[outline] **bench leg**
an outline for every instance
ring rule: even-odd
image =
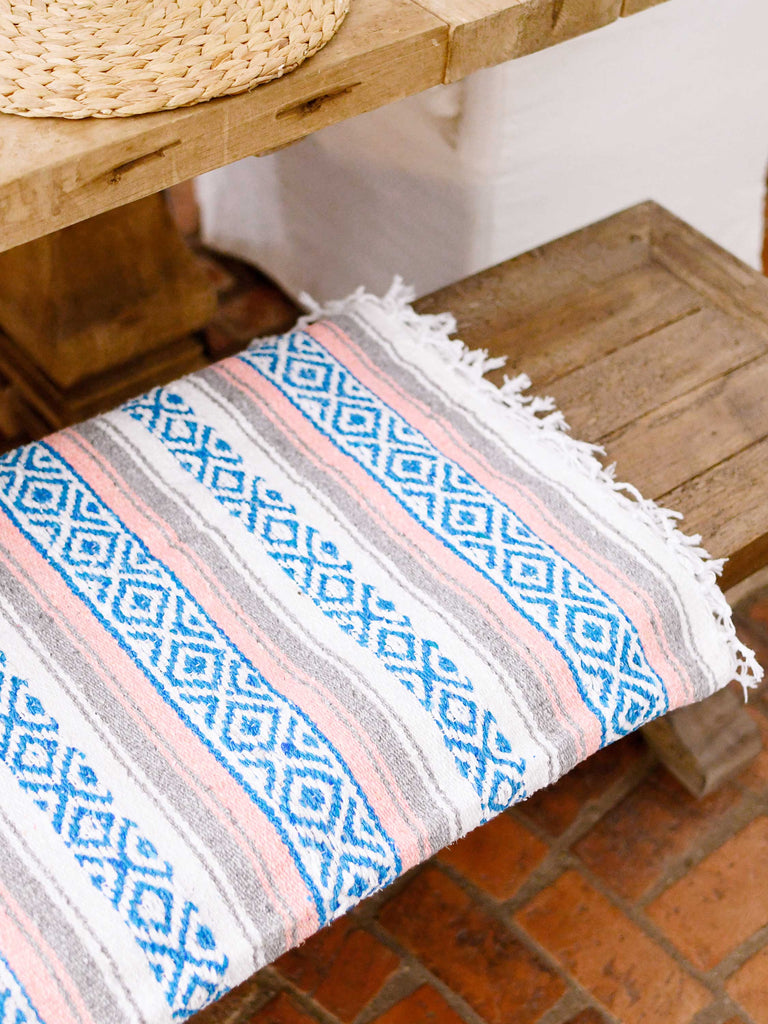
[[[757,726],[750,716],[740,696],[728,687],[699,703],[678,709],[644,727],[643,735],[661,761],[693,796],[704,796],[741,771],[755,758],[762,748],[761,737]]]
[[[201,342],[189,335],[206,323],[216,309],[216,296],[205,272],[184,243],[160,195],[155,195],[93,218],[0,254],[0,369],[39,411],[50,427],[60,427],[116,403],[158,381],[172,379],[203,364]]]

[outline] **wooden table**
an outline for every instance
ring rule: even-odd
[[[249,93],[174,111],[123,119],[72,122],[55,119],[36,120],[0,114],[0,252],[244,157],[263,154],[298,140],[318,129],[445,82],[453,82],[479,69],[539,50],[651,6],[662,0],[365,0],[352,0],[352,9],[340,32],[319,54],[284,79],[260,87]]]

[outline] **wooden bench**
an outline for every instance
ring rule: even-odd
[[[226,928],[237,922],[235,910],[252,898],[261,883],[261,865],[270,874],[270,888],[263,888],[267,898],[278,892],[286,908],[286,920],[302,923],[309,898],[316,898],[317,916],[308,920],[313,927],[323,922],[324,915],[344,908],[346,900],[336,900],[342,884],[350,885],[343,895],[352,901],[373,887],[364,876],[367,860],[379,873],[378,880],[390,882],[402,865],[394,843],[362,801],[366,790],[351,790],[358,783],[347,766],[348,775],[332,774],[343,762],[322,731],[337,728],[351,736],[350,749],[355,753],[364,739],[384,750],[378,730],[363,731],[368,721],[360,717],[358,733],[350,701],[348,706],[335,691],[319,689],[308,704],[312,713],[322,708],[321,726],[316,726],[307,711],[306,728],[300,722],[300,697],[324,678],[320,659],[308,662],[307,686],[303,678],[294,686],[290,673],[320,632],[307,633],[307,648],[302,636],[290,652],[291,633],[266,601],[252,617],[259,630],[250,649],[243,641],[250,627],[247,608],[261,585],[270,600],[285,590],[284,580],[270,581],[268,591],[260,561],[242,559],[243,576],[235,556],[235,544],[254,536],[261,560],[264,553],[260,546],[262,539],[270,544],[285,544],[284,536],[257,532],[249,513],[267,508],[263,519],[282,522],[271,510],[278,509],[293,517],[295,509],[289,505],[290,493],[264,489],[269,506],[260,496],[252,502],[248,495],[257,496],[256,483],[264,478],[255,476],[265,449],[258,447],[257,434],[235,425],[228,417],[241,412],[236,403],[229,407],[225,400],[213,402],[203,384],[198,410],[186,406],[182,393],[156,395],[135,404],[129,414],[115,420],[114,430],[105,424],[95,424],[94,432],[61,436],[47,447],[16,454],[7,463],[2,503],[9,538],[19,532],[19,548],[10,548],[9,541],[6,566],[19,566],[34,577],[29,604],[18,613],[14,605],[8,633],[15,632],[18,614],[18,648],[12,649],[12,657],[19,659],[19,652],[30,652],[30,666],[40,662],[45,680],[50,677],[57,685],[50,686],[44,697],[63,709],[61,740],[45,739],[51,766],[59,751],[69,744],[70,731],[77,730],[83,719],[88,748],[111,736],[112,725],[122,725],[133,746],[104,748],[105,775],[97,774],[87,761],[88,755],[73,745],[61,756],[67,773],[76,756],[81,760],[77,788],[65,776],[68,790],[85,800],[112,806],[113,796],[103,778],[116,777],[115,766],[126,776],[124,764],[136,766],[135,778],[128,776],[126,806],[157,807],[167,799],[172,812],[148,820],[171,831],[175,858],[179,852],[177,837],[191,817],[205,813],[213,830],[214,810],[228,829],[230,823],[241,826],[246,843],[217,846],[219,832],[214,833],[214,840],[200,835],[200,844],[188,855],[189,890],[163,888],[160,882],[150,884],[143,874],[125,902],[131,901],[127,917],[132,928],[135,926],[136,947],[159,959],[147,961],[158,980],[168,986],[157,994],[159,1011],[152,1019],[171,1019],[162,1015],[164,998],[176,1016],[184,1014],[198,985],[204,985],[204,992],[216,993],[216,979],[227,969],[226,953],[216,945],[214,933],[197,914],[197,905],[187,902],[182,912],[174,892],[195,892],[196,883],[212,907],[227,902],[227,914],[218,921]],[[645,204],[428,297],[417,304],[420,312],[452,310],[458,319],[459,334],[472,346],[510,357],[507,369],[511,373],[524,370],[536,380],[536,392],[552,395],[569,418],[576,436],[605,444],[610,457],[618,461],[618,478],[629,480],[650,497],[682,509],[688,516],[687,529],[702,533],[705,543],[715,555],[731,555],[726,581],[731,585],[765,565],[768,550],[768,505],[763,474],[768,412],[763,401],[764,380],[768,368],[768,283],[653,204]],[[745,727],[743,708],[729,690],[694,709],[674,713],[660,726],[673,767],[701,792],[718,781],[755,751],[754,732]],[[341,813],[341,796],[332,800],[309,784],[296,797],[296,805],[309,808],[309,818],[294,815],[307,831],[297,831],[299,841],[291,838],[294,851],[301,841],[310,852],[307,857],[286,863],[302,866],[312,882],[325,870],[325,864],[337,857],[341,866],[334,891],[323,877],[317,898],[299,883],[291,888],[293,876],[279,861],[279,844],[252,847],[250,829],[254,837],[268,834],[247,802],[238,802],[242,789],[268,796],[258,808],[267,820],[281,825],[291,811],[289,788],[295,779],[321,779],[330,794],[343,793],[352,808]],[[144,858],[124,869],[151,872],[151,878],[174,880],[173,864],[139,831],[135,838],[137,853],[124,853],[129,829],[141,827],[125,817],[119,829],[113,827],[121,810],[104,814],[103,833],[79,833],[75,809],[67,835],[88,852],[75,855],[90,876],[90,883],[104,893],[105,879],[98,865],[113,854],[100,852],[121,842],[118,878],[128,857]],[[28,685],[8,668],[4,675],[13,683],[5,719],[15,730],[18,725],[19,750],[25,750],[31,729],[45,729],[59,737],[60,726],[31,688],[25,695],[26,711],[20,712],[23,688]],[[263,761],[254,752],[260,727],[257,713],[279,723],[283,704],[289,707],[285,733],[278,732],[278,724],[263,742],[267,751],[278,744],[285,757],[279,768],[282,778],[265,753]],[[42,659],[47,650],[40,640],[41,655],[27,638],[32,633],[31,620],[58,631],[51,636],[76,653],[60,666],[52,654],[49,662]],[[223,754],[220,764],[235,784],[228,790],[217,773],[209,791],[192,771],[192,760],[198,754],[217,757],[221,750],[236,751],[231,758]],[[52,817],[55,835],[64,820],[57,803],[47,797],[48,789],[56,793],[64,787],[43,782],[39,791],[47,796],[37,801],[38,788],[30,790],[40,811]],[[169,734],[178,720],[190,724],[191,736],[198,738],[181,757],[181,749],[188,734],[179,728],[179,747],[154,745],[167,725]],[[203,539],[217,533],[228,538],[227,528],[237,519],[247,525],[242,535],[233,531],[231,548],[211,548],[212,556],[202,557]],[[281,408],[290,425],[291,408],[275,403],[281,400],[280,390],[266,392],[257,414],[272,422]],[[98,914],[86,918],[94,938],[89,944],[72,944],[73,960],[80,958],[80,967],[89,962],[80,955],[97,946],[98,929],[93,925],[102,921]],[[292,462],[284,476],[299,487],[299,477],[328,448],[313,448],[313,460]],[[52,768],[40,770],[37,761],[24,762],[16,753],[8,761],[19,772],[58,778]],[[243,924],[240,945],[232,945],[238,956],[249,957],[247,946],[253,935],[260,941],[270,936],[260,925],[247,933]],[[249,479],[234,513],[227,509],[237,488],[225,482],[220,483],[218,469],[226,467],[222,477]],[[180,975],[153,971],[165,958],[180,970],[191,964],[189,978],[182,990],[176,980]],[[274,687],[257,673],[261,646],[268,672],[274,664],[285,672]],[[180,796],[166,797],[159,776],[175,769],[176,760],[181,768],[176,772]],[[82,691],[59,681],[71,664],[88,675]],[[329,387],[325,394],[334,399],[354,395],[355,384],[349,390],[344,371],[336,374],[335,392]],[[222,510],[222,519],[201,517],[198,525],[189,511],[209,502]],[[21,925],[10,933],[19,961],[31,946]],[[176,505],[166,496],[172,490],[183,490],[188,476],[202,491],[188,491],[186,504]],[[47,872],[55,863],[61,848],[40,843],[40,862]],[[447,462],[444,490],[474,483],[469,475],[453,475]],[[147,463],[148,456],[141,446],[146,439],[162,440],[158,455],[163,461]],[[501,783],[507,780],[500,772],[493,777],[491,795],[506,803],[514,792],[509,783],[508,796],[502,796]],[[126,656],[101,677],[93,668],[116,652]],[[425,832],[424,846],[413,841],[410,852],[430,850],[432,835],[444,842],[446,831]],[[281,943],[275,942],[267,956],[283,949],[282,935],[288,943],[298,930],[274,929]],[[250,363],[278,364],[268,349],[249,354]],[[328,554],[329,564],[344,566],[335,545],[328,540],[320,548]],[[23,809],[19,819],[31,823],[26,836],[23,828],[20,839],[36,839],[38,818],[29,818]],[[355,691],[350,683],[349,696],[381,681],[374,677],[374,684],[363,669],[358,671],[360,690]],[[309,354],[299,376],[312,377],[309,385],[295,384],[300,397],[303,389],[314,387]],[[359,385],[363,392],[364,374],[386,373],[384,359],[362,371]],[[144,893],[154,893],[167,910],[163,916],[157,915],[156,904],[142,903]],[[474,704],[464,701],[472,709],[470,726],[457,719],[462,732],[472,732],[479,720]],[[461,671],[447,657],[439,660],[440,672],[456,676]],[[221,411],[221,435],[215,440],[216,417],[205,416],[207,404]],[[475,807],[496,809],[484,792],[481,801],[467,803],[467,820]],[[310,810],[329,804],[325,821],[321,812],[316,838]],[[29,974],[41,999],[47,994],[45,976]],[[99,703],[98,714],[92,721],[81,708],[95,697]],[[61,609],[71,600],[88,613],[81,619]],[[281,363],[288,368],[275,381],[288,382],[295,361],[292,354]],[[400,441],[394,420],[387,421],[394,455]],[[16,846],[7,854],[5,879],[16,868]],[[355,844],[374,851],[379,860],[347,851]],[[246,437],[241,452],[224,437],[231,428],[235,437]],[[211,466],[210,485],[197,475],[196,458],[203,467]],[[350,441],[348,449],[330,449],[329,459],[359,446],[359,436]],[[328,766],[327,770],[299,766],[300,757]],[[234,565],[237,571],[224,578],[218,591],[214,577],[224,568],[225,574]],[[7,810],[16,814],[17,793],[9,790]],[[394,602],[376,597],[381,610],[394,613]],[[497,750],[503,752],[512,749],[499,729]],[[361,818],[360,832],[355,818],[357,801],[370,816]],[[255,668],[238,646],[257,651]],[[387,625],[379,635],[411,636]],[[385,846],[377,837],[382,834],[395,853],[388,861]],[[482,719],[484,734],[493,722],[492,712]],[[135,1018],[150,1019],[139,1001]],[[87,652],[87,642],[95,636],[94,658]],[[460,738],[457,748],[472,750],[472,743]],[[134,749],[143,754],[158,753],[143,760],[131,756]],[[258,770],[243,779],[240,769],[246,766]],[[171,924],[182,931],[178,950]],[[196,866],[208,850],[213,863]],[[384,403],[387,399],[372,394],[364,401]],[[299,532],[299,516],[285,521]],[[310,434],[307,447],[316,443],[322,433]],[[407,478],[401,493],[425,496],[410,490]],[[312,539],[320,535],[316,527],[303,532]],[[187,689],[180,699],[174,691],[177,683]],[[243,871],[237,888],[231,881],[236,871]],[[353,866],[343,883],[344,860]],[[248,864],[259,865],[249,883]],[[327,660],[332,654],[333,634],[328,637]],[[278,458],[272,477],[282,479]],[[187,717],[187,708],[197,706],[195,719]],[[318,408],[316,394],[304,408]],[[127,666],[125,690],[118,678]],[[216,799],[219,784],[228,803]],[[164,936],[155,946],[152,928]],[[219,744],[220,721],[225,721],[222,734],[227,739]],[[132,435],[133,424],[142,431],[138,440]],[[154,720],[144,707],[160,710]],[[389,394],[396,394],[397,378],[393,379]],[[76,896],[81,894],[80,882],[71,887]],[[220,625],[212,616],[223,608]],[[397,825],[398,814],[384,806]],[[244,858],[242,850],[253,852],[252,861]],[[442,687],[446,707],[450,688]],[[173,680],[173,694],[162,680]],[[213,758],[204,764],[219,771]],[[293,657],[285,669],[279,659]],[[469,771],[457,757],[459,772]],[[110,461],[99,446],[114,453]],[[346,796],[347,778],[354,800]],[[197,969],[205,965],[212,980]],[[416,700],[402,707],[417,710]],[[242,727],[234,711],[243,711]],[[146,531],[147,543],[134,530]],[[303,608],[290,608],[294,619]],[[375,587],[366,584],[366,593],[375,593]],[[104,929],[111,928],[112,920],[104,919]],[[68,899],[61,906],[78,908]],[[114,578],[110,577],[111,566],[118,565]],[[35,603],[40,592],[47,603]],[[264,641],[273,622],[278,626]],[[323,850],[324,857],[313,857],[314,851]],[[119,893],[129,892],[120,880]],[[314,352],[322,358],[322,342]],[[90,846],[98,840],[98,856]],[[268,381],[271,370],[257,379]],[[358,366],[365,366],[364,356],[358,357]],[[329,711],[325,693],[333,698]],[[424,542],[417,536],[412,549]],[[311,337],[297,343],[312,345]],[[221,676],[232,680],[219,686]],[[439,372],[437,363],[424,363]],[[225,871],[225,858],[234,858]],[[282,635],[290,641],[280,648]],[[459,498],[445,501],[446,509]],[[407,747],[394,745],[395,754]],[[227,395],[210,389],[211,396]],[[470,587],[479,577],[468,577]],[[373,333],[370,334],[371,351],[374,350]],[[274,819],[267,816],[277,806]],[[179,508],[178,522],[171,521]],[[180,485],[174,473],[183,475]],[[309,596],[308,586],[299,592]],[[414,461],[419,473],[419,454]],[[112,963],[120,962],[111,952]],[[163,489],[167,474],[168,492]],[[325,364],[331,380],[330,363]],[[382,720],[370,716],[376,725]],[[230,837],[223,827],[221,836]],[[371,495],[388,493],[381,489]],[[144,467],[152,466],[153,476]],[[413,742],[413,733],[404,734]],[[354,865],[362,865],[356,875]],[[379,415],[380,408],[370,406]],[[126,707],[126,719],[120,718]]]
[[[497,380],[524,371],[533,380],[533,393],[553,396],[577,438],[604,446],[619,480],[632,482],[645,496],[684,513],[683,531],[702,535],[702,544],[714,557],[728,557],[720,585],[728,589],[768,564],[768,281],[656,204],[649,201],[428,296],[417,303],[419,312],[453,311],[460,336],[469,346],[507,357],[507,366],[491,375]],[[751,759],[761,749],[758,733],[736,693],[727,689],[699,705],[677,711],[646,729],[646,736],[676,775],[696,794],[707,792]]]
[[[685,513],[684,531],[702,534],[704,546],[716,557],[728,557],[721,585],[731,587],[768,563],[768,405],[762,399],[768,385],[768,281],[657,205],[648,202],[432,294],[416,303],[422,312],[453,311],[461,336],[469,346],[507,357],[507,367],[494,377],[524,371],[532,378],[534,392],[553,395],[577,438],[604,445],[620,480],[630,481],[645,495]],[[99,388],[89,370],[66,391],[56,373],[70,374],[84,346],[71,317],[64,322],[68,332],[50,354],[26,344],[24,352],[0,334],[0,367],[53,428],[108,408],[128,395],[204,362],[199,346],[164,342],[171,360],[155,360],[156,349],[133,356],[137,373],[107,371]],[[728,689],[700,705],[683,709],[648,727],[645,734],[667,764],[693,793],[704,794],[751,759],[761,747],[757,730],[737,694]],[[172,301],[183,294],[197,299],[163,311],[165,330],[209,307],[186,253],[178,280],[169,290]],[[90,225],[60,233],[26,248],[68,244],[68,259],[90,248]],[[141,280],[125,300],[135,315],[115,322],[115,339],[127,332],[143,343],[134,319],[142,323]],[[162,214],[147,207],[156,234],[172,230]],[[155,274],[159,297],[166,302],[160,269]],[[47,367],[45,375],[34,368],[30,354]],[[100,321],[100,335],[109,341],[111,331]]]

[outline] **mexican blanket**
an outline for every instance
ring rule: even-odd
[[[616,484],[589,447],[568,437],[558,413],[526,395],[524,378],[496,388],[482,377],[490,362],[452,338],[450,316],[419,317],[399,281],[383,299],[360,292],[200,373],[127,402],[120,409],[0,457],[0,1024],[162,1024],[187,1017],[415,864],[564,773],[595,750],[677,706],[703,698],[735,677],[746,683],[760,674],[752,655],[739,644],[711,560],[675,528],[675,517]]]

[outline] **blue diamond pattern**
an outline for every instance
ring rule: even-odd
[[[158,977],[158,969],[168,1003],[177,1018],[184,1019],[204,1004],[188,1002],[186,987],[191,976],[203,978],[214,994],[223,994],[227,987],[223,982],[229,960],[218,948],[212,932],[201,918],[197,906],[179,893],[173,865],[159,856],[157,845],[144,835],[135,822],[119,814],[113,792],[101,786],[96,772],[87,762],[86,755],[62,736],[58,722],[46,713],[42,700],[30,692],[28,683],[5,670],[5,656],[0,653],[0,765],[9,769],[16,782],[42,812],[96,889],[117,909]],[[210,947],[205,958],[190,955],[182,932],[191,916],[210,932]],[[4,997],[3,960],[0,956],[0,1024],[16,1024],[16,1018],[3,1015],[4,998],[10,1008],[10,988]],[[137,913],[150,890],[154,895],[154,915]],[[38,1019],[36,1014],[29,1016],[30,1024]],[[158,906],[164,908],[161,916],[156,915]]]
[[[507,600],[551,642],[569,666],[584,701],[600,722],[602,743],[607,743],[668,709],[668,698],[663,682],[647,662],[635,628],[625,612],[575,566],[539,537],[509,508],[455,462],[444,456],[431,442],[350,373],[347,368],[307,332],[299,331],[258,344],[237,357],[273,384],[337,448],[356,462],[430,533],[494,584]],[[342,401],[347,409],[354,404],[353,395],[361,406],[378,409],[382,420],[374,446],[356,445],[333,427],[334,411]],[[306,401],[302,382],[286,372],[295,352],[325,368],[324,414],[321,418]],[[429,461],[435,473],[422,485],[404,480],[396,469],[408,457],[414,466]],[[594,610],[591,618],[585,610],[588,605]]]
[[[128,653],[164,700],[211,751],[261,809],[295,861],[323,923],[347,909],[338,861],[345,849],[364,866],[376,889],[399,875],[401,864],[395,844],[383,829],[349,767],[301,709],[277,692],[242,654],[171,571],[122,522],[58,453],[42,442],[0,456],[0,503],[5,513]],[[319,766],[337,782],[342,808],[334,820],[337,831],[329,835],[317,821],[311,824],[285,804],[285,780],[291,772],[308,765]],[[157,416],[155,423],[167,443],[184,444],[183,464],[188,472],[204,473],[212,450],[235,475],[243,470],[239,461],[210,429],[185,417]],[[174,1008],[185,992],[203,992],[207,983],[202,967],[193,986],[187,982],[186,930],[177,928],[172,941],[147,949],[158,977],[171,985]],[[72,561],[67,543],[73,531],[96,528],[114,537],[113,559],[107,570],[95,572]],[[57,520],[18,499],[31,475],[36,485],[62,496],[64,508]],[[39,787],[38,803],[48,809],[59,828],[69,796],[54,787]],[[102,862],[93,883],[111,891],[123,887],[124,861]],[[255,721],[269,706],[274,712],[271,739],[255,753],[249,741],[256,741]],[[247,489],[263,494],[271,515],[283,504],[280,494],[254,478]],[[159,609],[161,620],[133,622],[123,609],[138,607],[139,613]],[[163,601],[153,606],[143,601],[157,585],[163,592]],[[127,852],[132,835],[115,827],[116,835]],[[253,713],[234,722],[233,705]],[[231,474],[222,493],[231,501]],[[163,957],[174,959],[174,971],[163,965]],[[70,777],[73,765],[63,764],[60,771]],[[323,544],[314,536],[310,544],[320,552]],[[178,404],[174,395],[168,395],[170,409]],[[322,554],[329,567],[338,560]],[[197,925],[197,910],[186,918]]]
[[[508,782],[509,801],[525,796],[522,780],[524,764],[512,756],[511,750],[491,752],[478,734],[475,742],[467,745],[467,727],[463,720],[444,713],[440,701],[444,695],[459,692],[471,711],[472,730],[479,732],[487,709],[476,708],[472,683],[451,660],[440,656],[436,643],[418,636],[409,618],[371,584],[361,581],[350,562],[341,554],[336,543],[322,537],[264,478],[247,476],[239,502],[217,486],[220,451],[225,450],[227,466],[244,464],[213,428],[202,426],[194,411],[178,393],[162,387],[125,405],[126,411],[165,444],[181,465],[192,466],[195,477],[263,543],[268,553],[330,619],[362,646],[372,651],[434,717],[448,747],[455,753],[460,773],[471,780],[481,798],[485,813],[493,772],[501,771]],[[415,453],[403,443],[412,445],[415,434],[407,424],[393,433],[394,445],[388,457],[389,471],[414,484],[434,484],[437,472],[437,456]],[[344,391],[344,418],[348,420],[351,399],[364,394],[357,385]],[[188,429],[169,430],[167,419],[185,416],[191,424]],[[484,507],[473,501],[468,509],[474,523],[488,516]],[[457,517],[466,512],[464,496],[455,498]],[[464,487],[468,479],[461,474],[454,474],[455,488]],[[168,437],[193,438],[195,443],[169,442]],[[361,418],[369,422],[367,405],[361,404]],[[282,508],[279,522],[272,511],[276,502]]]
[[[31,1003],[26,992],[19,982],[10,966],[0,951],[0,1024],[44,1024]]]

